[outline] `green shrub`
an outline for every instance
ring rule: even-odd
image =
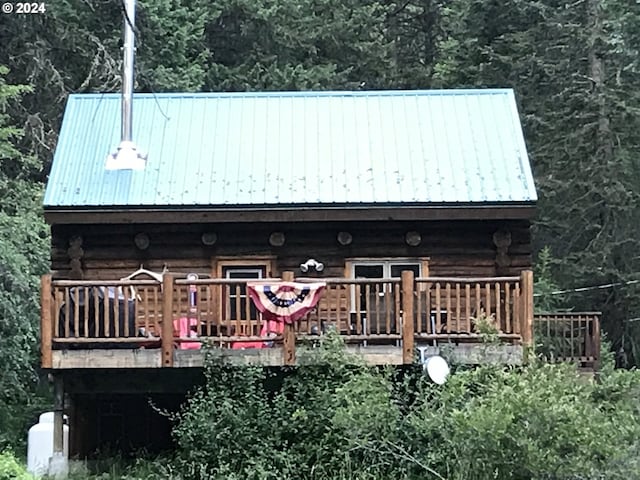
[[[174,433],[178,446],[177,460],[172,465],[171,478],[208,479],[415,479],[504,479],[525,480],[640,479],[637,456],[640,434],[640,377],[637,372],[623,372],[605,369],[598,381],[578,374],[574,367],[538,363],[516,369],[492,365],[475,368],[457,368],[443,387],[427,382],[420,368],[395,370],[366,367],[359,359],[346,355],[342,344],[330,337],[299,357],[304,366],[284,370],[208,365],[206,385],[195,393],[177,418]]]
[[[442,389],[431,389],[431,393],[410,415],[404,445],[425,464],[432,465],[448,479],[590,479],[639,478],[635,456],[640,428],[637,404],[638,375],[615,374],[601,384],[579,375],[572,366],[536,364],[517,370],[507,370],[489,366],[456,373]],[[603,392],[609,383],[621,388],[619,397]]]
[[[24,466],[17,460],[12,452],[8,451],[0,452],[0,480],[32,480],[33,478],[26,470]]]
[[[222,365],[208,365],[206,386],[195,393],[178,419],[174,434],[179,446],[179,459],[185,478],[241,478],[246,479],[291,478],[355,478],[375,478],[380,472],[370,450],[360,448],[360,442],[368,443],[387,438],[395,438],[396,433],[394,423],[399,411],[394,406],[387,376],[363,365],[358,358],[346,355],[342,344],[330,334],[320,347],[299,352],[299,358],[306,366],[284,370],[268,370],[257,367],[234,367]]]

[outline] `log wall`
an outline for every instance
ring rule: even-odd
[[[299,265],[312,257],[326,265],[322,277],[344,277],[345,258],[410,258],[429,257],[431,276],[512,276],[532,266],[529,221],[477,221],[371,222],[330,222],[234,224],[53,225],[51,267],[55,278],[75,278],[80,274],[85,279],[119,279],[143,265],[150,270],[161,271],[164,266],[177,274],[193,272],[203,275],[215,275],[213,267],[216,258],[274,257],[275,271],[267,273],[274,277],[287,270],[299,271]],[[271,246],[269,239],[273,232],[282,232],[286,240],[283,246]],[[149,247],[143,250],[136,246],[134,239],[141,232],[149,237]],[[418,246],[409,246],[406,241],[406,232],[416,232],[422,237]],[[496,246],[496,232],[507,232],[508,248]],[[337,239],[338,232],[349,232],[353,239],[349,245],[341,245]],[[215,233],[216,240],[213,245],[205,245],[202,240],[202,233]],[[78,261],[82,271],[77,271]]]

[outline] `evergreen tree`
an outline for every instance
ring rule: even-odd
[[[32,395],[38,385],[35,365],[39,344],[38,340],[39,318],[39,276],[48,269],[48,237],[41,213],[41,199],[42,185],[30,181],[29,174],[38,167],[35,159],[22,156],[14,146],[23,134],[22,130],[11,125],[7,110],[29,89],[24,86],[6,84],[5,77],[8,70],[4,67],[0,67],[0,195],[3,200],[0,210],[0,363],[3,367],[0,376],[0,451],[9,444],[20,445],[23,441],[29,415],[35,407],[40,408],[40,397]]]
[[[640,217],[638,161],[638,65],[637,60],[638,38],[632,23],[640,18],[639,5],[629,7],[626,2],[592,0],[568,5],[549,0],[534,2],[512,0],[506,5],[488,0],[450,2],[443,15],[445,35],[441,39],[439,60],[435,67],[435,80],[442,86],[505,86],[514,88],[519,99],[521,114],[540,198],[538,216],[534,225],[534,239],[537,250],[547,245],[555,259],[556,279],[563,288],[620,282],[639,277]],[[603,310],[605,326],[617,348],[635,349],[640,337],[625,320],[638,315],[637,287],[584,292],[567,298],[568,304],[577,310]]]

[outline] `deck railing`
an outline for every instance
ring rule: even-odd
[[[485,330],[492,329],[502,338],[520,338],[521,327],[520,316],[522,294],[520,284],[520,277],[478,278],[473,279],[448,277],[417,278],[416,327],[416,336],[431,339],[446,337],[451,338],[473,338],[479,335]]]
[[[398,277],[384,279],[328,279],[322,280],[327,284],[322,297],[316,308],[300,322],[296,326],[296,332],[302,336],[309,335],[315,335],[331,330],[337,331],[348,340],[373,340],[381,338],[389,340],[400,339],[401,333],[399,328],[402,320],[401,289],[401,281]],[[309,280],[299,279],[304,282]]]
[[[549,362],[572,362],[582,367],[597,369],[600,357],[600,312],[570,312],[568,313],[547,313],[534,315],[534,335],[537,354]]]
[[[526,301],[531,283],[528,271],[517,277],[467,279],[453,278],[414,278],[413,272],[403,272],[402,278],[364,279],[324,278],[326,286],[317,307],[295,324],[282,326],[266,322],[248,297],[247,280],[227,279],[177,279],[166,273],[162,282],[147,280],[110,281],[52,280],[50,274],[42,277],[42,359],[44,368],[52,368],[52,349],[119,348],[157,348],[162,350],[163,366],[173,366],[174,349],[198,349],[202,341],[221,348],[259,348],[266,345],[283,347],[285,364],[295,362],[295,341],[335,330],[347,341],[365,345],[383,344],[402,346],[404,363],[413,362],[415,342],[444,337],[473,341],[478,337],[477,324],[479,318],[492,323],[502,338],[526,342],[531,320],[526,317],[531,305]],[[292,279],[292,272],[285,272],[284,279]],[[298,283],[319,280],[299,278]]]

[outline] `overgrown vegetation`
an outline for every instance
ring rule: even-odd
[[[536,363],[518,368],[495,365],[455,368],[445,385],[438,386],[430,382],[419,367],[401,370],[376,368],[365,365],[359,357],[347,354],[339,338],[330,335],[301,353],[302,367],[272,370],[254,366],[235,367],[208,362],[205,384],[195,392],[174,419],[175,454],[128,463],[116,457],[93,473],[73,465],[70,480],[162,480],[271,479],[414,480],[423,479],[472,480],[504,479],[523,480],[640,480],[640,371],[613,370],[612,354],[606,354],[599,377],[581,376],[573,366]],[[29,480],[11,453],[0,454],[0,478]]]
[[[28,473],[23,465],[19,462],[11,451],[5,450],[7,451],[0,451],[0,480],[33,480],[33,477]]]
[[[475,368],[458,368],[442,388],[427,381],[419,368],[398,372],[368,367],[345,353],[339,341],[333,340],[307,353],[307,361],[323,365],[308,365],[280,373],[255,367],[208,366],[206,385],[195,393],[178,417],[174,433],[178,448],[177,458],[163,472],[172,478],[197,479],[233,478],[252,479],[284,478],[299,479],[483,479],[640,479],[638,458],[640,431],[640,377],[636,371],[616,371],[605,367],[598,381],[579,375],[572,366],[554,366],[541,363],[515,369],[487,365]]]

